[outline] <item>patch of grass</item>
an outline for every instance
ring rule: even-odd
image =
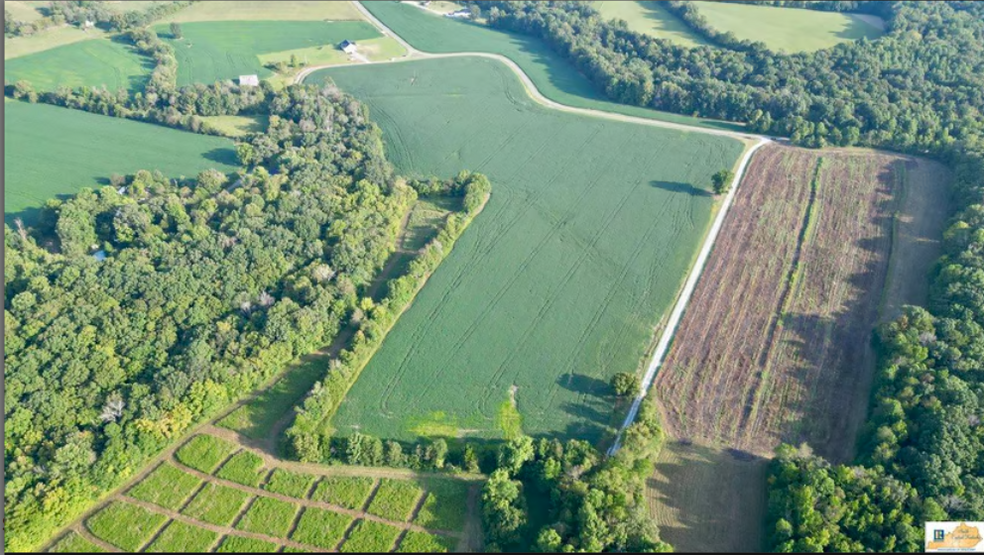
[[[387,479],[382,479],[374,497],[367,510],[368,513],[390,520],[399,522],[406,521],[410,516],[411,512],[416,505],[423,491],[416,483],[410,481]]]
[[[276,552],[278,548],[277,544],[256,539],[230,535],[225,537],[215,552],[242,553],[257,553]]]
[[[274,470],[264,488],[269,491],[300,499],[305,499],[307,494],[310,490],[316,478],[315,476],[307,474],[297,473],[278,468]]]
[[[237,165],[233,143],[225,138],[199,135],[160,126],[47,105],[11,101],[4,104],[4,136],[6,140],[4,154],[4,200],[5,220],[12,223],[12,216],[22,217],[26,223],[34,222],[39,208],[50,198],[75,193],[83,187],[96,187],[108,184],[111,174],[131,174],[141,169],[158,170],[171,177],[197,175],[202,169],[215,168],[224,172],[233,172]]]
[[[362,63],[359,59],[351,57],[343,51],[339,50],[335,44],[325,44],[262,54],[258,55],[258,59],[264,66],[282,61],[288,64],[293,55],[300,62],[307,66],[354,63]],[[357,41],[358,53],[372,61],[388,60],[406,54],[406,50],[393,37],[381,36],[375,38],[365,39]]]
[[[168,519],[163,515],[152,512],[132,504],[115,501],[101,510],[86,521],[86,526],[95,536],[128,552],[134,552],[150,540]]]
[[[84,31],[73,25],[66,25],[59,27],[50,28],[41,33],[23,37],[4,37],[4,61],[70,44],[100,38],[107,38],[108,34],[98,29],[91,29]]]
[[[368,553],[389,552],[400,533],[400,529],[384,524],[372,521],[360,520],[355,526],[347,539],[338,551],[348,553]]]
[[[162,37],[174,47],[178,64],[177,81],[179,86],[195,83],[210,84],[219,80],[237,79],[241,75],[256,74],[261,78],[270,77],[274,72],[265,67],[258,55],[322,46],[328,49],[337,49],[337,44],[346,39],[358,41],[376,38],[383,36],[368,22],[356,21],[329,22],[313,21],[226,21],[186,23],[182,25],[182,39],[172,39],[167,24],[154,27]]]
[[[207,127],[229,137],[236,138],[244,136],[250,133],[265,131],[268,125],[269,117],[265,115],[251,115],[247,116],[207,116],[201,118]]]
[[[494,185],[489,203],[403,314],[344,399],[330,425],[342,436],[356,429],[380,437],[416,442],[422,430],[450,437],[502,438],[498,409],[513,389],[524,432],[597,441],[610,431],[612,408],[607,386],[612,374],[637,369],[662,317],[671,307],[705,235],[717,202],[707,189],[714,171],[732,167],[744,147],[738,140],[556,112],[530,101],[516,75],[499,61],[476,58],[450,58],[335,68],[314,72],[314,82],[331,77],[341,88],[367,103],[383,131],[387,155],[402,175],[454,175],[463,169],[480,167]]]
[[[252,532],[259,533],[278,538],[285,538],[297,512],[299,506],[276,499],[259,496],[235,526],[237,529]]]
[[[178,510],[202,482],[197,477],[182,471],[166,461],[128,491],[127,495],[137,499],[158,505],[173,510]]]
[[[13,20],[24,22],[31,22],[42,18],[43,16],[37,9],[37,7],[28,2],[16,0],[6,0],[3,2],[5,10],[10,12]]]
[[[205,473],[211,474],[237,447],[233,444],[217,437],[204,434],[200,434],[192,438],[175,452],[175,456],[180,463]]]
[[[336,505],[354,510],[361,509],[372,490],[375,480],[367,477],[325,477],[318,484],[311,497],[312,500]]]
[[[5,79],[13,83],[20,80],[29,81],[37,91],[52,91],[63,85],[70,88],[89,87],[105,87],[112,91],[123,89],[130,91],[139,91],[143,89],[153,68],[152,60],[141,56],[129,45],[118,39],[112,40],[101,38],[60,46],[40,52],[6,60],[4,66]]]
[[[334,549],[342,539],[345,531],[352,522],[352,517],[330,511],[317,508],[310,507],[305,509],[290,539],[297,542],[328,549]]]
[[[425,528],[450,531],[463,531],[467,516],[468,484],[457,480],[450,480],[432,479],[423,484],[427,492],[425,501],[413,522]]]
[[[220,21],[226,20],[241,21],[255,20],[264,21],[272,21],[285,20],[289,21],[356,20],[362,19],[360,12],[349,2],[340,2],[281,0],[275,2],[265,1],[250,1],[238,0],[234,2],[199,2],[161,20],[165,22]]]
[[[176,553],[190,553],[207,552],[211,546],[215,544],[219,534],[209,530],[177,521],[172,521],[156,539],[146,548],[145,552]]]
[[[240,512],[250,496],[246,493],[236,489],[212,483],[208,483],[181,512],[188,517],[220,526],[229,526]]]
[[[74,531],[70,531],[47,551],[49,552],[60,553],[88,553],[105,552],[106,550],[99,546],[93,543]]]
[[[222,466],[216,474],[216,477],[253,487],[258,487],[267,471],[263,466],[263,461],[261,457],[249,451],[243,450],[238,453]]]
[[[791,52],[810,52],[834,46],[839,43],[857,40],[863,37],[873,41],[884,33],[876,27],[851,14],[819,11],[786,7],[782,8],[718,2],[698,1],[695,5],[711,26],[720,32],[733,32],[738,38],[764,42],[770,49]]]
[[[593,2],[592,6],[606,19],[621,19],[626,21],[630,30],[673,42],[682,46],[690,47],[705,46],[710,44],[691,29],[681,20],[661,6],[659,1],[606,0]]]
[[[444,553],[453,551],[456,546],[456,541],[452,538],[420,532],[412,530],[408,530],[396,551],[398,553]]]

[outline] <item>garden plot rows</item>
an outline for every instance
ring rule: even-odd
[[[268,468],[258,455],[212,435],[196,435],[138,482],[59,539],[48,551],[55,552],[80,551],[227,552],[318,551],[365,552],[443,552],[455,549],[465,526],[468,485],[454,480],[438,478],[416,481],[385,478],[322,476],[279,468]]]

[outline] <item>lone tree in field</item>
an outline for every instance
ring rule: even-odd
[[[727,193],[734,178],[734,174],[728,169],[722,169],[712,176],[713,191],[718,195]]]
[[[639,380],[637,376],[631,373],[620,372],[614,375],[611,380],[611,385],[617,396],[622,397],[634,397],[639,393],[641,388]]]
[[[172,22],[170,25],[170,30],[171,34],[174,39],[179,39],[183,36],[180,24],[176,22]]]

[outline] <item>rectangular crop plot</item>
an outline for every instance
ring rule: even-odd
[[[340,552],[351,553],[370,553],[389,552],[392,548],[395,541],[400,533],[400,529],[384,524],[372,521],[359,520],[340,549]]]
[[[454,551],[457,541],[448,537],[420,532],[412,530],[408,530],[396,551],[398,553],[444,553]]]
[[[488,204],[390,332],[345,399],[332,423],[341,436],[355,431],[412,442],[423,436],[500,438],[517,430],[513,411],[500,411],[504,403],[516,403],[523,433],[598,440],[611,428],[613,400],[608,383],[614,373],[635,371],[683,283],[707,230],[716,202],[709,189],[713,172],[733,167],[744,146],[738,140],[559,112],[532,102],[515,74],[499,61],[481,58],[451,58],[322,70],[310,76],[314,83],[331,77],[339,87],[366,102],[383,131],[387,152],[401,174],[411,176],[454,175],[465,168],[486,173],[493,186]]]
[[[424,485],[427,492],[425,500],[419,512],[415,518],[414,523],[429,529],[452,531],[463,531],[467,515],[467,501],[469,484],[458,480],[445,480],[435,479],[426,481]]]
[[[278,468],[273,471],[263,488],[269,491],[300,499],[306,499],[307,495],[315,481],[316,477],[312,475],[293,472]]]
[[[175,452],[176,459],[181,463],[191,468],[210,474],[232,453],[236,450],[236,446],[222,439],[209,435],[202,434],[192,438]]]
[[[234,525],[237,529],[266,535],[279,538],[285,538],[293,521],[298,509],[296,505],[275,499],[264,497],[258,497],[239,521]]]
[[[149,541],[168,519],[163,515],[149,511],[141,507],[126,503],[114,501],[87,520],[85,525],[95,536],[128,552],[134,552]]]
[[[334,549],[342,539],[346,530],[353,520],[350,516],[318,508],[308,507],[303,512],[296,528],[291,535],[290,539],[297,542],[328,549]]]
[[[408,520],[412,511],[416,506],[421,496],[423,491],[416,483],[404,480],[382,479],[380,484],[367,510],[368,513],[393,521],[400,522]]]
[[[179,509],[183,504],[201,484],[201,480],[194,476],[180,470],[168,462],[164,462],[151,473],[128,491],[127,495],[134,498],[151,503],[173,510]]]
[[[216,477],[252,487],[257,487],[260,483],[267,472],[263,465],[263,460],[257,455],[249,451],[243,450],[238,453],[228,460],[216,473]]]
[[[325,477],[319,482],[311,496],[312,500],[331,504],[354,510],[362,509],[375,483],[374,479],[366,477]]]
[[[147,547],[146,552],[174,553],[190,553],[207,552],[211,546],[215,544],[220,535],[212,531],[177,521],[172,521],[151,544]]]
[[[182,511],[182,514],[194,519],[220,526],[228,526],[232,524],[235,518],[241,511],[250,496],[246,493],[236,489],[208,482],[203,489],[194,497]]]
[[[278,548],[277,544],[261,540],[238,536],[226,536],[215,552],[242,553],[269,553],[276,552]]]
[[[57,553],[88,553],[105,552],[106,550],[88,540],[75,531],[71,531],[62,538],[48,550],[48,552]]]
[[[74,89],[82,87],[106,87],[109,91],[123,90],[138,91],[143,89],[153,68],[153,61],[138,54],[132,46],[119,39],[98,38],[65,45],[5,61],[4,66],[5,79],[12,83],[22,80],[28,80],[36,91],[54,91],[62,86]]]

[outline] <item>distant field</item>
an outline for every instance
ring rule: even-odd
[[[604,17],[608,19],[621,19],[626,21],[630,30],[646,34],[688,47],[704,46],[709,44],[705,39],[689,29],[685,23],[662,7],[658,1],[605,0],[593,2],[592,6]]]
[[[810,52],[831,47],[839,43],[857,40],[863,37],[871,40],[883,35],[883,28],[868,21],[878,20],[872,16],[858,16],[849,14],[792,8],[780,8],[719,2],[697,1],[695,4],[711,26],[722,32],[733,32],[738,38],[764,42],[770,49],[791,52]]]
[[[186,22],[213,21],[243,21],[248,20],[271,21],[294,21],[343,20],[359,20],[363,18],[351,2],[333,1],[312,1],[279,0],[275,1],[199,2],[160,21],[167,22],[173,21]]]
[[[173,45],[178,63],[178,85],[197,83],[212,83],[218,80],[235,79],[244,74],[256,74],[262,78],[274,75],[272,71],[264,67],[259,55],[277,53],[305,48],[314,49],[321,47],[328,52],[337,51],[337,44],[346,39],[358,41],[377,38],[382,36],[371,24],[361,21],[327,22],[313,21],[218,21],[181,24],[183,39],[172,39],[167,25],[159,25],[154,29]],[[266,61],[291,58],[289,54],[273,57],[267,56]]]
[[[3,2],[5,10],[11,13],[13,19],[17,21],[30,22],[44,17],[37,9],[36,2],[30,2],[14,0],[6,0]]]
[[[706,190],[713,172],[733,165],[743,146],[736,140],[567,114],[543,108],[528,98],[515,74],[498,61],[478,58],[449,58],[384,65],[334,68],[313,74],[314,83],[328,78],[369,105],[371,117],[383,127],[388,156],[403,175],[453,175],[465,168],[487,173],[494,187],[489,204],[403,315],[349,393],[333,423],[343,434],[357,428],[378,436],[412,439],[420,435],[503,437],[500,407],[510,402],[512,388],[526,433],[599,440],[607,429],[612,408],[607,383],[612,373],[636,370],[664,311],[672,302],[706,230],[715,202]]]
[[[12,83],[23,79],[29,81],[38,91],[50,91],[62,86],[72,88],[87,87],[105,87],[113,92],[119,89],[138,91],[143,89],[153,68],[153,61],[138,54],[131,45],[124,43],[121,37],[92,39],[56,47],[44,51],[7,60],[4,65],[5,80]]]
[[[65,45],[97,38],[105,38],[109,35],[98,29],[91,29],[84,31],[75,26],[65,25],[60,27],[50,28],[41,33],[25,37],[4,37],[4,59],[7,60]]]
[[[5,220],[16,214],[29,221],[35,216],[36,209],[55,196],[72,194],[82,187],[97,187],[107,183],[111,175],[132,173],[140,169],[159,169],[169,176],[193,176],[204,169],[215,168],[227,173],[235,170],[236,160],[232,143],[227,139],[189,133],[159,126],[46,105],[17,102],[5,102],[4,200]]]
[[[414,47],[426,52],[438,53],[461,52],[484,52],[500,54],[514,61],[530,78],[544,96],[554,101],[576,107],[589,108],[640,117],[707,127],[741,130],[741,125],[725,122],[695,118],[611,102],[569,63],[536,38],[525,35],[499,31],[466,21],[454,20],[403,3],[402,2],[364,2],[364,6],[376,17]]]

